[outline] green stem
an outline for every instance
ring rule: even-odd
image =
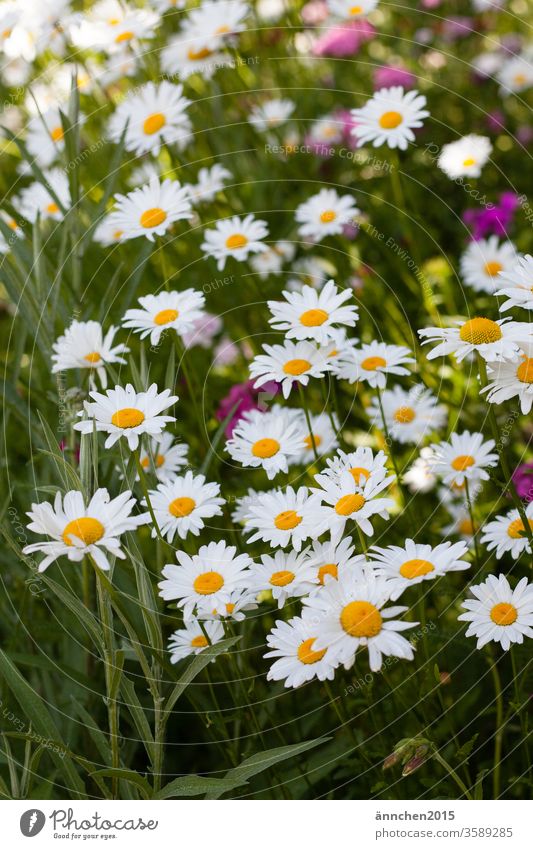
[[[298,383],[298,387],[300,398],[301,403],[303,408],[306,421],[309,432],[310,439],[316,463],[320,462],[316,444],[314,435],[312,430],[312,426],[309,412],[305,396],[302,385],[299,381]]]
[[[470,792],[460,777],[450,764],[441,756],[439,752],[435,750],[432,754],[437,761],[446,771],[452,778],[460,789],[465,798],[469,800],[473,800]]]
[[[481,570],[482,564],[479,548],[477,533],[477,527],[475,521],[472,500],[470,495],[468,479],[465,477],[465,488],[466,498],[472,529],[477,570]]]
[[[133,452],[135,457],[136,465],[142,489],[152,521],[158,537],[163,541],[165,541],[162,535],[158,525],[150,498],[147,479],[141,462],[139,449],[137,449]]]
[[[527,775],[528,781],[531,773],[531,762],[529,750],[529,743],[528,739],[529,735],[527,710],[524,710],[528,700],[524,703],[521,702],[520,689],[520,683],[519,672],[517,667],[515,651],[515,647],[513,644],[509,651],[513,674],[513,679],[516,707],[520,722],[521,729],[524,740],[524,748],[527,767]],[[520,670],[521,674],[524,670]]]
[[[495,691],[496,699],[496,725],[494,751],[493,784],[493,799],[499,798],[500,792],[500,782],[501,760],[504,726],[503,720],[504,708],[501,681],[496,661],[490,652],[489,659],[489,663]]]

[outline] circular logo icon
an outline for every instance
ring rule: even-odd
[[[40,833],[44,826],[46,821],[45,813],[38,809],[30,809],[23,813],[20,819],[20,829],[23,835],[27,837],[33,837]]]

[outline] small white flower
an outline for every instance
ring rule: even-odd
[[[527,577],[522,578],[513,591],[505,575],[501,574],[496,576],[490,574],[484,583],[471,586],[470,590],[475,598],[465,600],[461,605],[467,612],[459,615],[458,619],[470,623],[465,636],[476,636],[478,650],[491,641],[499,642],[503,650],[507,651],[514,644],[523,644],[524,637],[533,638],[533,584],[528,583]]]
[[[514,307],[521,307],[525,309],[533,309],[533,256],[528,254],[523,257],[516,257],[516,264],[510,269],[505,269],[500,272],[495,284],[501,287],[494,293],[498,296],[505,296],[509,299],[500,306],[500,312],[506,311]]]
[[[221,505],[225,504],[225,499],[220,497],[220,484],[213,482],[206,482],[204,475],[195,475],[188,470],[183,477],[175,477],[171,482],[159,484],[156,490],[150,490],[150,499],[158,527],[169,543],[173,541],[176,534],[184,540],[189,533],[198,536],[200,531],[205,525],[205,519],[222,514]],[[153,539],[158,535],[155,527],[151,529]],[[143,506],[147,506],[146,501],[142,501]]]
[[[297,207],[295,214],[296,221],[301,225],[298,230],[299,234],[303,237],[310,237],[317,242],[328,236],[341,234],[345,225],[353,222],[359,212],[351,195],[340,196],[334,189],[324,189]]]
[[[313,441],[317,453],[320,459],[321,459],[338,447],[337,435],[339,431],[339,424],[334,413],[332,417],[333,425],[329,414],[325,412],[316,415],[310,414],[311,428],[311,432],[309,432],[304,410],[295,410],[295,417],[304,433],[304,446],[298,461],[303,464],[315,463],[315,451],[313,448]]]
[[[263,657],[268,658],[277,658],[268,672],[267,680],[284,681],[284,686],[295,688],[315,678],[320,681],[333,680],[335,671],[338,664],[334,662],[332,654],[327,648],[317,651],[314,646],[316,635],[312,618],[304,613],[303,617],[294,617],[288,623],[279,619],[267,637],[267,645],[270,650]]]
[[[43,114],[38,115],[29,122],[26,143],[28,151],[42,168],[48,168],[63,152],[65,144],[63,127],[59,107],[46,110]],[[84,123],[81,114],[78,118],[78,124]]]
[[[332,368],[328,358],[328,348],[319,348],[311,342],[306,341],[298,342],[287,341],[282,345],[263,345],[264,354],[256,355],[250,366],[250,377],[255,380],[255,387],[259,387],[268,381],[275,381],[281,384],[284,398],[288,397],[294,384],[299,383],[306,387],[311,377],[321,377]]]
[[[474,534],[475,529],[472,520],[469,509],[466,503],[457,503],[450,501],[445,504],[447,511],[453,519],[450,523],[442,528],[442,536],[447,537],[451,535],[459,535],[464,537],[470,541]]]
[[[227,258],[231,256],[238,261],[245,261],[250,254],[261,252],[267,249],[261,240],[269,234],[265,221],[256,219],[250,214],[243,218],[236,216],[218,221],[215,229],[205,231],[205,240],[200,247],[207,256],[213,256],[217,261],[217,270],[223,270]]]
[[[470,286],[477,292],[486,292],[493,295],[497,286],[500,282],[499,273],[510,272],[517,261],[516,247],[509,241],[499,243],[498,238],[493,235],[486,239],[471,242],[461,258],[461,274],[466,284]]]
[[[50,536],[51,541],[32,544],[23,549],[24,555],[42,551],[45,555],[37,570],[42,573],[54,560],[66,555],[70,561],[80,562],[88,553],[102,570],[109,570],[110,566],[106,552],[121,559],[127,558],[120,546],[120,536],[127,531],[132,531],[151,520],[147,512],[132,517],[131,512],[136,503],[130,491],[123,492],[112,500],[106,488],[101,488],[96,491],[87,505],[81,492],[72,490],[62,496],[60,492],[56,493],[53,506],[48,502],[32,504],[32,510],[27,513],[31,520],[28,529],[38,534]]]
[[[220,191],[224,190],[225,181],[232,177],[231,172],[219,164],[215,164],[210,168],[201,168],[198,173],[196,185],[190,184],[184,184],[188,192],[192,203],[204,203],[213,200]]]
[[[495,550],[497,559],[501,558],[508,551],[515,560],[526,551],[529,556],[532,552],[523,522],[517,509],[513,509],[503,516],[497,516],[494,520],[487,523],[483,526],[481,540],[482,544],[486,544],[489,551]],[[530,527],[533,531],[533,501],[524,506],[524,511]]]
[[[267,250],[250,258],[250,265],[256,273],[262,280],[266,279],[270,274],[275,275],[280,274],[284,263],[289,262],[294,258],[295,248],[292,243],[281,241],[267,247]]]
[[[320,474],[324,477],[328,477],[338,484],[344,472],[350,472],[356,484],[363,485],[367,480],[380,481],[387,477],[388,472],[387,465],[387,457],[382,449],[375,454],[370,447],[362,446],[353,451],[346,453],[340,449],[333,458],[327,460],[327,468]],[[388,479],[391,484],[394,480],[395,476],[391,474]]]
[[[122,231],[123,240],[144,236],[153,242],[156,235],[163,236],[175,221],[192,218],[192,211],[187,189],[181,187],[179,182],[167,179],[161,182],[157,177],[153,177],[148,184],[125,195],[119,194],[115,195],[116,207],[110,216],[113,226],[118,230]]]
[[[93,232],[93,240],[104,247],[119,243],[123,241],[124,231],[117,226],[112,214],[106,214],[101,220]]]
[[[386,143],[389,148],[394,149],[406,150],[409,142],[414,142],[415,136],[413,130],[423,126],[423,119],[428,117],[430,113],[425,108],[427,99],[416,90],[405,92],[401,85],[388,88],[383,88],[376,92],[370,100],[361,108],[351,110],[351,114],[355,124],[351,132],[357,139],[358,148],[371,141],[376,148]]]
[[[315,570],[318,584],[314,591],[325,585],[326,581],[342,579],[343,570],[354,571],[361,570],[367,563],[366,556],[354,554],[355,550],[351,538],[346,537],[337,542],[333,540],[325,542],[314,541],[311,547],[306,550],[309,565]]]
[[[139,298],[140,309],[134,308],[127,311],[122,321],[123,327],[132,329],[140,334],[140,338],[144,340],[149,334],[151,345],[158,345],[162,332],[172,329],[182,338],[185,334],[193,329],[196,321],[204,316],[205,297],[203,293],[190,288],[180,292],[176,291],[163,291],[156,295],[149,295]]]
[[[301,292],[283,291],[284,301],[267,301],[272,316],[268,321],[275,329],[285,332],[287,338],[299,340],[310,339],[319,344],[325,344],[335,337],[335,331],[341,326],[354,327],[358,318],[358,311],[356,305],[345,303],[353,298],[353,293],[350,289],[339,290],[332,279],[319,291],[310,286],[304,286]]]
[[[487,394],[487,400],[491,403],[500,404],[512,398],[519,399],[521,412],[526,415],[530,412],[533,404],[533,342],[528,345],[523,345],[516,361],[493,363],[487,368],[488,380],[487,386],[482,388],[481,392]]]
[[[166,565],[162,572],[165,579],[158,584],[160,591],[159,595],[167,601],[177,600],[185,619],[189,619],[195,614],[212,613],[214,609],[221,608],[230,602],[231,594],[236,590],[247,588],[249,580],[249,568],[252,562],[246,554],[236,555],[236,548],[222,541],[201,546],[197,554],[190,556],[185,551],[176,551],[176,558],[179,565],[171,564]]]
[[[501,88],[501,93],[505,96],[514,93],[519,93],[525,91],[533,85],[533,69],[532,52],[529,50],[522,55],[512,56],[504,62],[498,74],[498,78]]]
[[[221,641],[224,637],[224,629],[222,624],[217,621],[204,621],[203,628],[197,620],[191,620],[184,623],[184,628],[174,631],[169,638],[168,649],[171,655],[170,662],[174,664],[187,657],[199,654],[211,644],[213,645]]]
[[[117,328],[111,327],[104,338],[102,327],[98,321],[81,322],[74,320],[64,333],[53,343],[52,363],[53,361],[52,373],[56,373],[71,369],[88,369],[97,373],[103,388],[107,387],[107,376],[105,365],[109,363],[126,364],[126,360],[119,355],[130,351],[123,343],[112,347]]]
[[[234,523],[238,524],[240,523],[245,524],[249,515],[249,510],[251,505],[257,502],[259,495],[264,494],[252,488],[248,488],[246,495],[235,498],[235,508],[232,514],[232,519]]]
[[[143,448],[140,453],[140,462],[145,472],[149,473],[153,472],[160,482],[167,483],[173,480],[181,469],[187,465],[188,446],[184,443],[174,444],[174,437],[168,433],[163,433],[158,440],[152,438],[149,442],[149,449]]]
[[[375,574],[387,580],[391,600],[395,601],[409,586],[437,578],[451,571],[467,570],[471,564],[461,559],[467,552],[466,543],[462,541],[454,544],[445,542],[433,547],[431,545],[416,543],[412,539],[407,539],[404,546],[389,546],[385,548],[374,546],[370,549],[370,562],[374,568]]]
[[[295,103],[289,99],[281,98],[283,99],[274,98],[252,108],[248,118],[249,122],[259,131],[264,131],[273,129],[280,126],[288,120],[295,108]]]
[[[266,554],[262,555],[260,563],[251,564],[250,589],[256,595],[269,589],[281,610],[288,598],[299,598],[308,594],[318,582],[316,571],[309,565],[307,557],[307,549],[299,553],[293,551],[285,552],[278,550],[271,556]]]
[[[225,54],[219,51],[215,51],[206,46],[206,37],[200,33],[191,33],[187,38],[181,33],[170,40],[161,52],[160,58],[162,71],[167,74],[180,79],[185,80],[193,74],[198,73],[206,79],[210,79],[217,69],[232,64],[233,60],[230,54]]]
[[[126,438],[130,450],[136,450],[139,444],[139,437],[145,432],[156,439],[161,435],[167,423],[175,421],[175,417],[159,414],[165,409],[171,406],[178,400],[178,396],[171,396],[169,388],[159,392],[155,383],[145,392],[136,392],[132,384],[127,384],[125,388],[118,386],[107,391],[105,395],[94,391],[89,393],[93,402],[84,401],[85,412],[88,418],[74,425],[74,429],[86,434],[92,433],[94,429],[110,434],[105,443],[105,448],[110,448],[122,437]]]
[[[483,433],[471,433],[465,430],[462,434],[452,433],[449,441],[444,441],[430,446],[433,452],[430,464],[433,469],[442,479],[445,484],[454,484],[460,486],[467,480],[471,482],[489,479],[489,475],[484,469],[497,465],[499,456],[495,453],[491,453],[495,446],[494,439],[484,441]]]
[[[242,589],[237,589],[230,593],[229,600],[224,606],[218,608],[214,608],[211,613],[206,612],[202,612],[201,616],[204,621],[212,619],[229,619],[239,622],[245,620],[247,612],[257,609],[256,594],[248,588]]]
[[[281,471],[287,473],[289,460],[297,460],[304,450],[304,430],[301,421],[297,421],[282,408],[264,413],[256,410],[249,412],[239,421],[226,445],[226,449],[232,458],[244,467],[263,468],[270,481]]]
[[[409,369],[404,366],[414,362],[411,351],[406,347],[374,341],[367,344],[363,344],[360,349],[353,348],[347,350],[334,360],[333,371],[339,379],[345,379],[352,383],[364,381],[374,388],[385,389],[388,374],[400,376],[409,374]]]
[[[111,119],[109,126],[109,136],[113,141],[118,142],[126,129],[125,142],[125,149],[140,155],[149,151],[157,156],[163,144],[170,145],[176,144],[179,150],[183,149],[186,143],[191,137],[191,124],[186,112],[191,103],[183,94],[183,87],[164,80],[157,85],[152,82],[147,83],[132,93],[118,106]]]
[[[241,0],[204,0],[199,6],[190,10],[183,27],[183,35],[188,38],[201,34],[208,48],[215,50],[224,45],[230,37],[244,30],[246,17],[250,14],[250,4]]]
[[[68,179],[64,171],[57,167],[43,173],[47,184],[35,182],[21,191],[19,197],[13,200],[13,205],[20,214],[31,223],[35,223],[38,217],[43,220],[47,219],[62,220],[65,214],[59,204],[67,211],[71,203]]]
[[[403,481],[407,486],[410,492],[416,493],[418,492],[423,493],[431,491],[436,485],[437,479],[432,466],[431,461],[433,457],[433,452],[431,448],[427,446],[421,449],[419,457],[416,459],[403,476]]]
[[[334,115],[326,115],[315,120],[312,125],[308,137],[309,142],[319,148],[325,148],[327,151],[331,145],[339,144],[343,138],[343,123],[339,118]]]
[[[476,317],[466,320],[461,319],[457,322],[458,326],[453,328],[432,327],[418,330],[419,336],[424,340],[422,344],[439,343],[427,356],[428,360],[454,353],[458,362],[477,351],[486,362],[517,360],[523,344],[533,343],[533,324],[502,319],[495,321],[485,317]]]
[[[386,519],[390,516],[388,512],[394,505],[393,499],[377,497],[382,491],[390,486],[391,478],[366,480],[357,484],[354,477],[349,471],[343,471],[336,481],[324,474],[315,474],[315,479],[321,488],[313,488],[312,492],[323,502],[325,514],[327,518],[327,526],[331,533],[332,539],[336,541],[340,539],[345,531],[346,523],[350,520],[354,521],[365,535],[372,536],[374,531],[369,518],[376,515]]]
[[[493,146],[487,137],[471,134],[456,141],[443,146],[438,159],[438,165],[450,179],[454,180],[463,177],[479,177],[483,167],[489,159]]]
[[[327,524],[326,511],[320,505],[320,499],[315,495],[309,493],[307,487],[303,486],[296,491],[289,485],[284,492],[275,490],[271,492],[259,493],[256,498],[248,503],[247,508],[245,532],[255,532],[248,542],[259,540],[267,542],[273,547],[285,547],[290,544],[296,551],[300,551],[303,542],[309,539],[316,539],[325,531]]]
[[[373,397],[371,406],[367,410],[369,417],[375,426],[385,429],[385,424],[392,438],[403,444],[410,443],[417,443],[433,431],[443,427],[447,417],[446,406],[438,404],[431,392],[419,385],[408,391],[396,386],[391,390],[385,390],[382,394],[381,399],[385,421],[384,425],[381,408],[377,399]]]
[[[75,18],[70,29],[70,35],[74,44],[83,48],[93,49],[99,47],[111,54],[123,52],[125,48],[130,46],[142,39],[153,38],[160,17],[153,11],[135,8],[117,0],[101,0]]]
[[[352,20],[356,20],[361,18],[368,14],[376,8],[378,4],[378,0],[360,0],[356,3],[352,0],[327,0],[328,9],[330,13],[344,19]]]

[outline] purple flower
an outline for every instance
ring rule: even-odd
[[[525,463],[516,468],[512,475],[512,479],[517,491],[519,497],[527,502],[533,501],[533,463]]]
[[[377,89],[395,86],[402,86],[406,89],[412,88],[416,83],[416,79],[415,75],[406,69],[399,66],[388,65],[377,68],[374,73],[374,87]]]
[[[333,26],[317,39],[312,48],[313,55],[341,57],[354,55],[365,41],[372,39],[375,33],[374,27],[364,19]]]
[[[491,204],[485,207],[468,209],[463,213],[463,219],[471,231],[472,240],[478,240],[492,234],[502,237],[506,237],[513,222],[514,215],[519,203],[517,194],[511,192],[501,193],[498,204]]]

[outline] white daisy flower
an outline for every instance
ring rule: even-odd
[[[466,633],[467,637],[476,636],[478,650],[491,641],[499,642],[503,650],[507,651],[514,644],[523,644],[524,637],[533,638],[533,584],[528,583],[527,577],[523,577],[512,591],[507,577],[502,573],[497,576],[489,575],[485,582],[469,587],[475,598],[465,600],[461,605],[467,612],[459,615],[458,620],[470,622]]]
[[[230,619],[233,621],[244,621],[247,612],[258,608],[256,601],[256,594],[248,588],[233,591],[229,596],[230,600],[223,606],[219,608],[214,608],[212,613],[202,612],[202,620],[206,621],[213,619]]]
[[[301,225],[297,232],[303,237],[310,237],[317,242],[328,236],[341,234],[345,225],[352,222],[360,212],[350,194],[341,196],[333,189],[324,188],[303,203],[298,206],[295,212],[295,219]]]
[[[123,328],[130,328],[139,333],[141,340],[149,336],[152,345],[158,345],[162,332],[172,329],[181,337],[194,328],[195,322],[205,316],[205,297],[203,293],[190,288],[183,291],[162,291],[156,295],[147,295],[138,299],[141,308],[128,309],[122,321]]]
[[[275,275],[280,274],[284,263],[289,262],[293,259],[295,251],[294,245],[289,242],[281,241],[273,245],[267,246],[267,250],[250,258],[250,265],[256,273],[262,280],[266,279],[270,274]]]
[[[48,168],[63,152],[65,144],[63,127],[59,108],[56,107],[48,110],[32,119],[28,125],[26,141],[27,150],[34,158],[41,168]],[[78,120],[79,125],[83,123],[83,116],[79,115]]]
[[[288,473],[288,461],[298,459],[304,449],[304,430],[301,422],[290,416],[282,407],[274,411],[263,413],[257,410],[248,412],[239,422],[233,431],[231,438],[226,443],[226,449],[234,461],[241,463],[242,467],[263,468],[270,481],[281,471]]]
[[[164,14],[166,11],[173,10],[181,10],[185,8],[186,4],[186,0],[151,0],[151,2],[155,7],[160,14]]]
[[[335,337],[334,331],[340,326],[354,327],[358,318],[358,311],[356,305],[345,303],[353,298],[353,292],[349,289],[339,290],[332,279],[319,291],[310,286],[304,286],[301,292],[282,291],[285,301],[267,301],[272,316],[268,321],[275,329],[285,332],[287,338],[299,340],[310,339],[319,344],[325,344]]]
[[[18,197],[13,200],[13,205],[20,214],[31,223],[35,223],[38,217],[42,220],[51,219],[58,221],[63,219],[64,213],[56,201],[56,197],[63,208],[68,210],[71,202],[68,179],[65,173],[59,167],[43,172],[46,180],[46,185],[36,182],[23,189]],[[49,188],[54,193],[55,197],[50,193]]]
[[[431,114],[425,109],[427,99],[416,90],[405,92],[402,86],[395,86],[388,88],[382,88],[361,108],[350,110],[355,124],[350,133],[357,138],[357,147],[372,141],[374,148],[385,144],[392,149],[406,150],[409,142],[415,142],[414,130],[423,126],[423,120]]]
[[[522,346],[523,350],[519,353],[518,358],[515,362],[502,362],[493,364],[487,368],[488,378],[488,385],[481,389],[481,393],[487,393],[487,400],[491,403],[500,404],[514,397],[519,399],[521,412],[525,415],[530,413],[533,403],[533,343]]]
[[[145,161],[133,168],[128,180],[128,184],[132,187],[141,187],[148,182],[154,177],[160,180],[162,171],[158,163],[150,161]]]
[[[198,536],[200,531],[205,525],[205,519],[222,514],[221,505],[225,504],[225,499],[220,497],[220,484],[213,482],[207,482],[204,475],[195,475],[188,470],[183,477],[175,477],[172,481],[159,484],[156,489],[150,491],[150,498],[156,521],[162,536],[166,536],[168,543],[172,543],[176,534],[184,540],[189,533]],[[152,530],[152,539],[158,535],[155,526]],[[146,501],[142,501],[143,506],[147,506]]]
[[[449,501],[446,505],[446,509],[452,519],[450,523],[442,528],[442,535],[446,537],[453,535],[460,535],[470,541],[475,533],[475,529],[472,520],[468,506],[464,503],[457,503]]]
[[[416,543],[412,539],[407,539],[404,546],[389,546],[385,548],[374,546],[369,550],[370,560],[376,575],[383,577],[387,581],[391,600],[395,602],[409,586],[437,578],[451,571],[458,571],[470,568],[470,563],[461,559],[468,551],[465,541],[455,543],[445,542],[433,547],[431,545]]]
[[[185,619],[189,619],[195,614],[212,613],[214,609],[224,608],[230,601],[231,595],[234,591],[247,588],[249,581],[249,568],[253,561],[245,554],[236,555],[236,548],[220,541],[201,546],[197,554],[190,556],[185,551],[176,551],[176,558],[179,565],[167,564],[162,572],[165,579],[158,584],[160,591],[159,595],[166,601],[177,600]]]
[[[452,180],[464,177],[479,177],[483,167],[489,160],[492,149],[492,144],[488,138],[474,134],[470,134],[442,147],[437,163],[439,168]]]
[[[191,137],[191,123],[186,111],[192,102],[183,96],[183,87],[164,80],[157,85],[149,82],[137,89],[133,90],[117,108],[112,117],[109,126],[109,136],[113,141],[119,142],[126,128],[125,149],[139,155],[149,152],[157,156],[163,144],[176,146],[181,151]]]
[[[294,617],[288,622],[277,620],[272,630],[267,636],[267,645],[270,650],[263,657],[268,658],[277,658],[270,668],[266,680],[278,681],[283,680],[285,687],[295,688],[317,677],[318,681],[333,680],[337,663],[333,661],[333,656],[328,648],[316,650],[315,645],[316,634],[311,617],[305,615],[301,617]]]
[[[298,422],[304,434],[303,440],[304,446],[298,459],[299,463],[306,464],[315,463],[315,451],[313,447],[313,441],[320,460],[338,447],[338,442],[337,435],[339,431],[339,423],[335,415],[332,416],[335,426],[334,430],[329,414],[325,412],[316,415],[310,414],[311,428],[311,432],[309,432],[304,411],[297,409],[295,418]]]
[[[113,346],[114,337],[117,331],[115,327],[110,328],[104,338],[102,325],[96,321],[81,322],[74,320],[64,333],[53,343],[52,363],[53,361],[52,373],[56,373],[71,369],[88,369],[97,373],[102,387],[105,389],[107,385],[107,375],[105,367],[106,363],[112,363],[126,364],[126,360],[119,355],[130,351],[124,344]]]
[[[283,98],[273,98],[261,104],[253,106],[248,117],[249,122],[259,131],[264,131],[273,129],[280,126],[288,120],[292,114],[295,108],[295,103],[289,99]]]
[[[485,441],[482,433],[465,431],[460,434],[452,433],[449,441],[444,441],[431,446],[433,453],[430,462],[436,474],[440,476],[445,484],[455,484],[461,486],[465,480],[471,481],[489,480],[489,474],[484,469],[496,466],[499,459],[497,453],[491,453],[496,444],[492,439]]]
[[[303,486],[296,491],[289,485],[285,491],[275,490],[271,492],[259,493],[254,501],[249,502],[246,517],[245,533],[256,531],[249,539],[249,543],[261,540],[269,543],[273,547],[285,547],[290,544],[296,551],[300,551],[303,542],[309,539],[317,539],[325,530],[327,526],[326,512],[320,504],[320,499],[310,493],[307,487]]]
[[[289,278],[286,288],[290,291],[300,291],[306,284],[316,289],[320,289],[336,272],[332,264],[323,258],[311,256],[312,257],[304,257],[296,261],[292,268],[292,273],[297,276]]]
[[[246,260],[250,254],[261,252],[267,249],[261,240],[268,236],[268,229],[264,220],[256,219],[250,214],[245,217],[234,216],[217,222],[215,229],[205,231],[205,240],[200,247],[207,256],[213,256],[217,261],[217,270],[223,270],[227,258],[231,256],[240,261]]]
[[[179,471],[187,465],[188,446],[184,443],[174,444],[174,435],[164,432],[158,440],[150,439],[148,451],[145,447],[140,452],[140,463],[145,472],[149,473],[153,472],[161,483],[169,483],[176,477]]]
[[[201,168],[197,174],[197,184],[184,184],[187,189],[192,203],[203,203],[214,200],[217,194],[224,189],[225,181],[232,177],[231,172],[219,164],[215,164],[210,168]]]
[[[394,500],[390,498],[381,498],[377,497],[382,491],[390,486],[390,478],[366,480],[358,485],[350,471],[343,471],[335,481],[330,476],[321,474],[315,475],[315,479],[321,488],[312,488],[312,492],[323,502],[327,523],[332,539],[336,541],[340,539],[345,531],[346,523],[350,520],[354,521],[365,535],[372,536],[374,531],[370,519],[373,515],[386,519],[390,518],[388,512],[394,505]]]
[[[444,405],[440,405],[430,391],[418,385],[407,391],[397,386],[390,390],[385,390],[382,394],[381,399],[386,426],[392,438],[403,444],[412,443],[417,443],[432,432],[444,426],[447,418],[447,410]],[[370,406],[367,411],[370,419],[375,426],[384,429],[382,413],[377,399],[373,398]]]
[[[339,484],[343,472],[350,472],[356,484],[363,485],[367,480],[380,481],[387,477],[388,472],[386,454],[381,450],[375,454],[370,447],[362,446],[353,451],[346,453],[340,449],[333,458],[327,460],[327,467],[321,474]],[[395,475],[389,475],[388,480],[391,484],[395,479]]]
[[[107,247],[114,244],[118,244],[123,241],[124,231],[118,227],[111,214],[106,214],[101,220],[93,232],[93,240],[102,246]]]
[[[326,372],[330,371],[331,365],[328,359],[328,349],[319,347],[308,341],[297,342],[287,341],[282,345],[263,345],[264,354],[256,355],[250,366],[250,377],[254,379],[256,388],[270,381],[275,381],[281,384],[284,398],[288,397],[294,384],[299,383],[306,387],[311,377],[323,377]]]
[[[311,547],[306,550],[309,565],[315,570],[318,583],[317,590],[328,581],[341,579],[343,570],[351,570],[356,571],[362,569],[367,563],[365,555],[354,555],[355,550],[351,538],[346,537],[337,542],[332,540],[325,542],[314,541]]]
[[[304,599],[304,604],[309,610],[310,621],[314,624],[317,634],[313,648],[317,650],[329,648],[337,663],[343,663],[346,669],[352,667],[358,647],[368,647],[370,669],[375,673],[381,669],[383,656],[392,656],[409,660],[414,658],[414,648],[399,632],[413,627],[419,623],[400,621],[392,618],[408,609],[400,606],[384,608],[390,597],[390,585],[384,578],[375,575],[367,568],[362,577],[359,570],[350,571],[344,570],[342,581],[328,581],[320,591]]]
[[[363,17],[373,11],[378,6],[378,0],[360,0],[356,3],[351,0],[327,0],[328,9],[330,13],[344,19],[354,20]]]
[[[409,375],[409,369],[404,365],[414,363],[412,352],[404,346],[392,345],[376,341],[363,345],[359,349],[348,349],[335,359],[333,370],[334,374],[340,379],[345,379],[352,383],[364,381],[374,388],[385,389],[388,374],[400,376]]]
[[[132,384],[127,384],[125,388],[118,386],[107,391],[105,395],[92,390],[89,394],[93,402],[84,401],[84,410],[88,418],[74,425],[74,429],[85,434],[90,433],[95,429],[109,434],[104,445],[110,449],[122,436],[126,439],[130,450],[137,450],[139,443],[139,438],[143,433],[147,433],[157,440],[168,423],[175,421],[175,417],[159,414],[164,410],[176,403],[179,397],[171,395],[168,388],[159,393],[157,384],[153,383],[146,392],[136,392]],[[83,415],[83,411],[78,414]]]
[[[429,360],[453,353],[458,362],[477,351],[486,362],[517,360],[522,347],[529,342],[533,344],[533,324],[502,319],[495,321],[485,317],[475,317],[467,320],[462,319],[457,322],[458,326],[453,328],[431,327],[418,330],[419,336],[424,340],[422,344],[439,343],[427,356]]]
[[[182,32],[178,36],[169,40],[166,47],[161,51],[160,58],[162,71],[170,76],[184,80],[196,72],[206,79],[210,79],[217,70],[225,66],[232,64],[233,60],[230,54],[225,54],[219,51],[215,51],[206,46],[206,37],[201,34],[190,34],[186,39]]]
[[[498,74],[498,78],[501,88],[501,93],[505,96],[514,93],[519,93],[525,91],[533,85],[533,64],[531,50],[521,55],[512,56],[504,62]]]
[[[428,446],[421,448],[419,457],[415,460],[403,476],[403,481],[411,493],[425,493],[431,491],[435,486],[437,482],[437,477],[434,472],[431,462],[433,455],[432,449]]]
[[[0,210],[0,217],[3,221],[9,228],[14,237],[20,239],[24,237],[24,231],[15,218],[14,218],[4,210]]]
[[[235,508],[231,514],[233,522],[236,524],[245,524],[249,515],[250,506],[257,502],[259,495],[264,493],[250,488],[248,488],[246,495],[235,498]]]
[[[123,492],[112,500],[106,488],[99,488],[86,505],[82,492],[71,490],[63,496],[60,492],[56,493],[53,506],[48,502],[32,504],[32,510],[27,513],[31,520],[28,529],[38,534],[50,536],[51,541],[32,544],[23,549],[24,555],[42,551],[45,555],[37,570],[42,573],[54,560],[66,555],[70,561],[80,562],[88,553],[102,570],[109,570],[110,566],[107,553],[120,559],[127,558],[120,546],[120,535],[150,521],[148,512],[134,516],[130,513],[137,502],[130,491]]]
[[[172,633],[169,639],[168,648],[170,655],[170,662],[174,664],[187,657],[199,654],[206,648],[219,642],[224,638],[224,629],[222,624],[218,621],[205,621],[202,627],[195,619],[184,623],[184,628],[176,630]]]
[[[153,38],[159,18],[156,12],[133,7],[117,0],[101,0],[77,16],[70,28],[70,36],[75,45],[83,48],[92,49],[100,47],[108,53],[114,53],[119,52],[143,39]]]
[[[166,179],[161,182],[158,178],[153,177],[148,184],[125,195],[119,194],[115,196],[116,206],[110,217],[117,230],[122,230],[124,239],[130,239],[144,236],[153,242],[156,235],[163,236],[175,221],[192,218],[192,210],[187,190],[177,181]]]
[[[506,269],[502,270],[497,279],[495,284],[502,286],[494,293],[498,296],[505,296],[509,299],[499,307],[501,313],[515,307],[521,307],[525,309],[533,309],[533,256],[526,254],[524,257],[516,256],[516,263],[512,269]]]
[[[500,282],[499,273],[504,272],[510,272],[516,264],[517,258],[516,247],[509,241],[499,242],[497,236],[493,235],[487,239],[483,239],[471,242],[463,254],[460,261],[461,273],[465,283],[478,292],[486,292],[493,295],[497,286]]]
[[[308,135],[308,141],[318,147],[324,146],[327,150],[328,146],[339,144],[343,139],[344,126],[341,120],[333,115],[325,115],[315,120],[312,125]]]
[[[186,38],[200,34],[205,38],[206,46],[213,50],[217,49],[227,41],[229,37],[245,30],[245,19],[250,13],[250,5],[242,0],[204,0],[199,6],[190,10],[188,16],[184,21],[183,34]]]
[[[300,598],[309,594],[317,583],[316,570],[308,564],[307,554],[308,548],[298,553],[294,551],[285,552],[278,550],[271,556],[264,553],[261,557],[261,562],[252,564],[250,578],[250,589],[256,595],[267,590],[271,591],[273,598],[277,601],[279,610],[283,607],[288,598]]]
[[[481,543],[486,545],[489,551],[495,550],[497,560],[501,558],[508,551],[515,560],[525,552],[531,556],[531,547],[528,540],[523,522],[517,509],[513,509],[502,516],[497,516],[494,520],[483,525]],[[533,531],[533,501],[524,506],[524,511],[530,527]]]

